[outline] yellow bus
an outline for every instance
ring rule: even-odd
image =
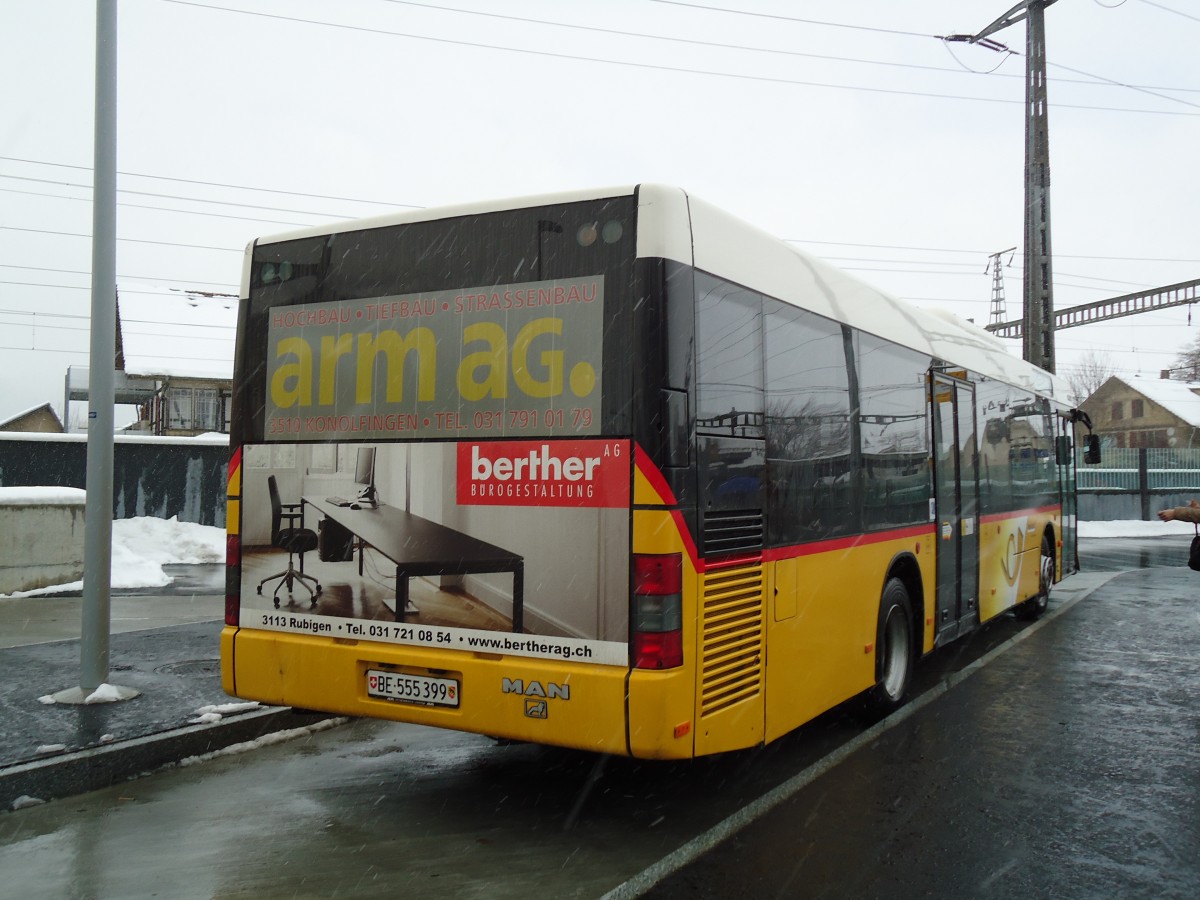
[[[686,758],[763,744],[855,696],[884,713],[903,703],[918,658],[1011,609],[1037,616],[1053,583],[1076,568],[1073,457],[1077,414],[1055,377],[1017,359],[981,329],[908,306],[677,188],[644,184],[410,212],[260,239],[247,247],[238,331],[228,494],[228,595],[221,643],[223,688],[239,698],[643,758]]]

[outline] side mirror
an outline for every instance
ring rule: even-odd
[[[1092,465],[1099,464],[1101,461],[1100,440],[1098,435],[1094,434],[1088,434],[1085,439],[1085,449],[1084,460],[1085,464]]]

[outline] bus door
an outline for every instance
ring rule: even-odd
[[[1075,424],[1070,418],[1056,414],[1056,467],[1058,475],[1059,496],[1062,504],[1062,549],[1059,576],[1079,571],[1077,536],[1077,503],[1076,480]]]
[[[973,385],[935,372],[932,377],[932,413],[934,452],[934,498],[937,530],[936,573],[937,582],[936,645],[941,645],[970,630],[979,622],[978,588],[979,578],[979,545],[977,455],[975,416],[975,391]]]

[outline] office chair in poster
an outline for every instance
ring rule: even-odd
[[[301,503],[282,503],[277,486],[276,476],[268,476],[268,486],[272,511],[272,527],[271,534],[272,546],[288,551],[288,568],[284,571],[264,578],[258,586],[258,594],[262,594],[264,585],[271,580],[281,579],[273,594],[275,609],[280,607],[279,592],[286,586],[290,598],[294,584],[298,583],[310,593],[311,606],[315,606],[322,589],[317,578],[303,572],[303,554],[317,549],[319,541],[316,531],[296,525],[302,519]],[[296,569],[292,560],[298,554],[301,568]],[[288,527],[283,527],[285,519]]]

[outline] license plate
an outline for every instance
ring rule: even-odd
[[[414,704],[455,707],[459,707],[459,685],[457,680],[374,670],[367,670],[367,696]]]

